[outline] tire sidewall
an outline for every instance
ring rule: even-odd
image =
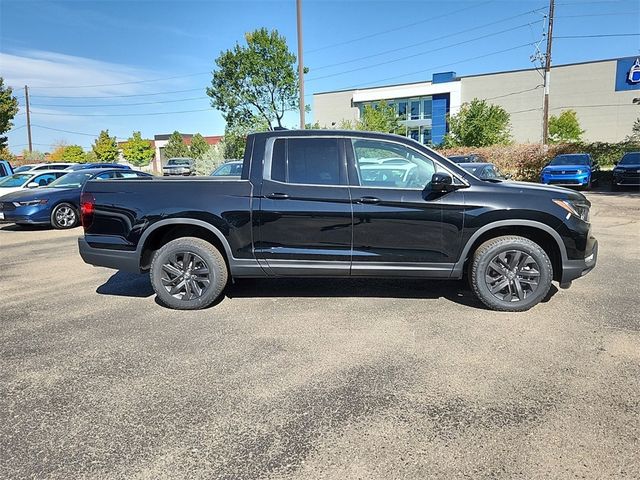
[[[158,250],[154,256],[152,261],[150,275],[151,282],[158,298],[163,304],[173,309],[188,310],[195,310],[205,308],[213,303],[219,297],[227,282],[226,266],[222,257],[215,247],[204,240],[188,238],[186,237],[169,242]],[[170,256],[177,252],[190,252],[200,256],[213,276],[210,280],[211,284],[205,294],[198,298],[188,301],[177,299],[167,292],[162,282],[162,265],[167,262]]]
[[[79,223],[79,217],[78,210],[70,203],[63,202],[54,206],[52,210],[50,221],[52,226],[56,229],[68,229],[75,228]],[[70,226],[63,226],[58,224],[56,220],[56,212],[63,207],[67,207],[71,209],[74,213],[75,219],[74,223]]]
[[[474,268],[472,281],[474,288],[482,301],[488,306],[499,310],[520,311],[529,309],[544,299],[550,289],[553,276],[553,272],[550,260],[542,248],[533,242],[523,239],[506,239],[493,245],[483,252]],[[539,284],[536,292],[522,301],[510,302],[500,300],[491,293],[484,279],[489,262],[497,255],[510,250],[519,250],[531,256],[538,264],[540,271]]]

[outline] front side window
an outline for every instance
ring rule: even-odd
[[[340,185],[340,158],[337,138],[290,138],[288,139],[278,139],[274,142],[271,169],[271,179],[286,183],[324,185]]]
[[[424,189],[431,179],[436,170],[436,165],[432,160],[417,152],[402,145],[383,141],[361,139],[363,140],[353,140],[353,146],[358,173],[361,186],[407,189]]]
[[[32,180],[32,182],[38,183],[39,186],[46,186],[50,184],[58,178],[55,174],[49,173],[47,174],[39,175]]]

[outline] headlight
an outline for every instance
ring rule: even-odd
[[[20,202],[13,202],[14,206],[16,207],[27,206],[42,205],[46,204],[48,200],[46,199],[39,199],[41,200],[36,200]]]
[[[568,212],[569,214],[581,219],[585,222],[589,222],[589,205],[583,202],[568,200],[564,200],[554,199],[553,202]]]
[[[581,174],[585,172],[582,170],[578,169],[577,172],[577,174]]]

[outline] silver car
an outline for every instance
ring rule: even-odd
[[[166,176],[175,176],[173,175],[186,176],[194,175],[196,174],[195,170],[194,159],[190,158],[182,157],[184,158],[173,158],[169,159],[167,163],[163,168],[163,175]]]

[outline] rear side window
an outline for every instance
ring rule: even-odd
[[[4,176],[8,175],[8,173],[5,168],[4,164],[0,163],[0,176]]]
[[[287,183],[324,185],[341,185],[340,169],[341,164],[337,138],[291,138],[289,139],[279,139],[274,142],[272,158],[271,177],[274,180]]]

